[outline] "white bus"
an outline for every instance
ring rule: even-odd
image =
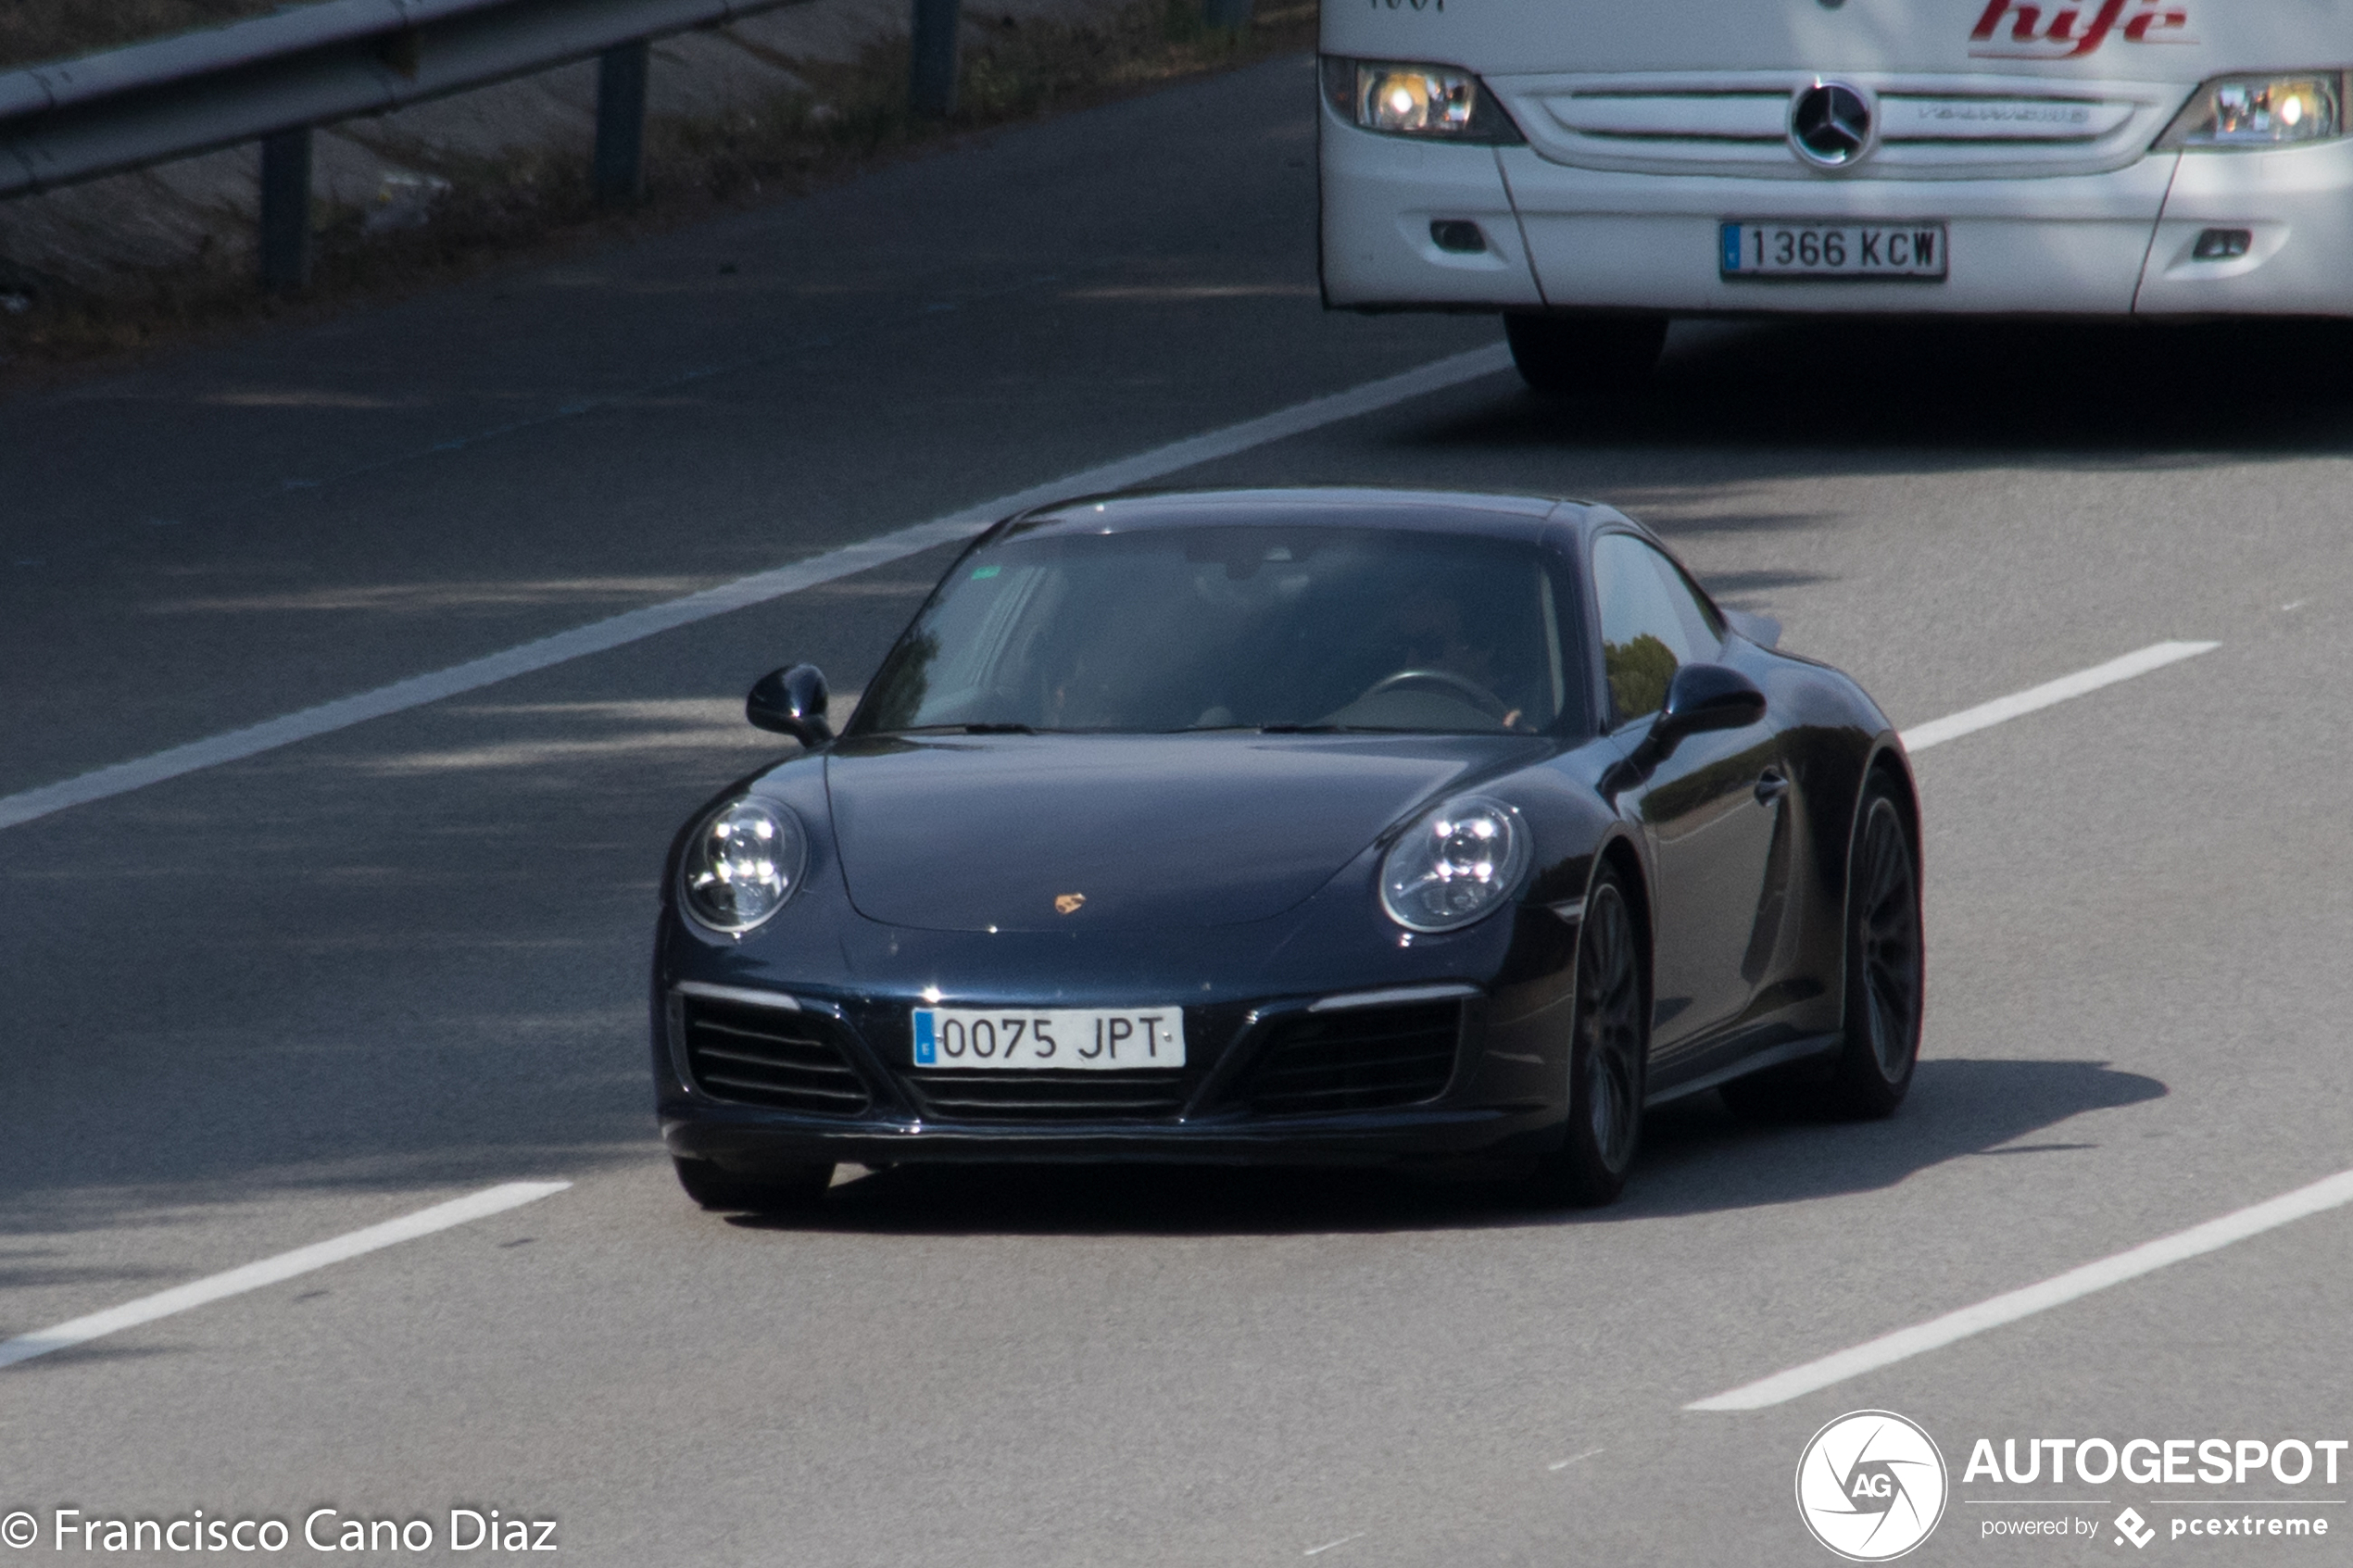
[[[2353,0],[1323,0],[1320,257],[1327,305],[1365,309],[1501,310],[1520,370],[1536,387],[1561,391],[1648,372],[1673,314],[1846,313],[2026,316],[2353,315],[2353,143],[2345,132]]]

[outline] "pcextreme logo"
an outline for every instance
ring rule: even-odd
[[[2024,0],[1989,0],[1970,34],[1972,56],[1990,58],[2065,59],[2089,56],[2114,35],[2134,44],[2187,44],[2195,41],[2187,34],[2189,13],[2161,0],[2082,0],[2082,5],[2055,0],[2026,4]]]
[[[1818,1430],[1805,1447],[1797,1468],[1795,1490],[1800,1513],[1811,1534],[1829,1550],[1854,1562],[1880,1562],[1903,1556],[1930,1537],[1944,1513],[1948,1495],[1947,1472],[1940,1451],[1924,1429],[1901,1415],[1882,1411],[1862,1411],[1843,1415]]]

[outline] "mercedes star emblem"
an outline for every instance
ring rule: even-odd
[[[1834,169],[1850,166],[1861,158],[1870,147],[1873,126],[1871,104],[1861,91],[1843,82],[1818,81],[1796,93],[1791,107],[1789,141],[1801,157],[1820,168]]]

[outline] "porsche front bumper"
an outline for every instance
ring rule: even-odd
[[[1532,1154],[1558,1139],[1566,1064],[1548,1062],[1542,1042],[1566,1033],[1541,1015],[1496,1029],[1486,995],[1466,984],[1390,987],[1327,1010],[1330,997],[1295,997],[1187,1009],[1188,1066],[1173,1073],[943,1073],[912,1066],[904,1022],[917,997],[825,995],[806,988],[765,993],[686,982],[656,995],[654,1052],[661,1128],[670,1152],[742,1171],[812,1160],[882,1165],[916,1161],[1131,1161],[1237,1164],[1368,1164]]]

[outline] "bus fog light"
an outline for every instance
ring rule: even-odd
[[[2235,258],[2246,255],[2251,245],[2251,232],[2245,229],[2208,228],[2201,232],[2194,244],[2193,257],[2198,260],[2216,260]]]
[[[1484,235],[1478,223],[1461,220],[1436,220],[1429,224],[1432,242],[1442,251],[1459,254],[1480,254],[1489,249]]]

